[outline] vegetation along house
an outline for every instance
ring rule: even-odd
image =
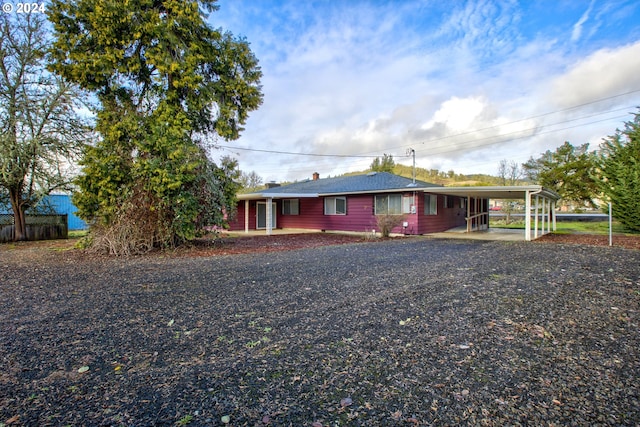
[[[489,199],[524,199],[527,210],[525,240],[555,228],[555,204],[559,198],[558,194],[544,189],[540,185],[492,187],[447,187],[411,179],[384,172],[373,172],[367,174],[320,179],[318,173],[313,173],[313,179],[282,186],[272,184],[262,191],[238,195],[237,217],[230,223],[230,229],[237,231],[263,230],[270,235],[273,229],[301,229],[331,231],[368,232],[378,231],[378,217],[386,215],[397,215],[401,219],[391,232],[401,234],[416,235],[440,232],[459,227],[466,227],[468,232],[487,229],[489,224]]]

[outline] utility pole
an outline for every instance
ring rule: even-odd
[[[415,156],[415,150],[412,148],[408,148],[407,151],[407,156],[412,155],[413,157],[412,179],[412,186],[415,186],[416,184],[416,175]]]

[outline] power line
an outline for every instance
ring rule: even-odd
[[[351,155],[329,154],[305,153],[284,151],[274,150],[256,149],[240,147],[223,145],[217,145],[217,147],[224,148],[231,150],[236,150],[256,152],[271,153],[276,154],[297,155],[302,156],[325,157],[352,158],[376,158],[380,156],[368,155]]]
[[[415,142],[408,145],[387,148],[381,151],[390,151],[398,149],[404,149],[410,145],[423,144],[430,143],[477,133],[507,126],[531,120],[565,112],[602,102],[626,96],[632,94],[640,92],[640,88],[632,91],[584,103],[574,106],[521,119],[509,122],[446,136]],[[225,145],[218,145],[217,147],[233,151],[234,150],[265,153],[314,157],[341,158],[376,158],[381,155],[369,155],[361,154],[357,155],[306,153],[277,150],[273,150],[249,148]],[[614,110],[610,110],[603,112],[577,118],[570,119],[547,125],[541,125],[541,129],[556,125],[598,116],[635,107],[631,106]],[[495,135],[483,138],[462,142],[457,145],[466,144],[470,144],[479,141],[496,138],[534,130],[538,128],[530,128],[499,135]],[[618,119],[620,117],[614,117],[574,126],[543,132],[538,132],[537,135],[554,132],[592,124],[608,120]],[[458,147],[452,150],[442,151],[434,154],[446,153],[458,151],[464,148]],[[506,141],[497,141],[477,146],[485,146]],[[525,135],[513,139],[521,139],[534,135]]]
[[[561,113],[580,108],[597,103],[621,97],[640,92],[640,89],[596,100],[563,109],[545,113],[514,121],[491,126],[485,128],[477,129],[454,135],[449,135],[433,140],[418,142],[417,143],[433,142],[433,141],[471,134],[483,131],[510,125],[556,114]],[[604,112],[595,114],[587,117],[590,117],[608,113],[614,111],[621,111],[619,110],[611,110]],[[624,109],[631,108],[634,106],[622,108]],[[580,120],[578,119],[571,119],[570,121]],[[563,121],[558,123],[564,123]]]
[[[499,135],[493,135],[481,138],[477,138],[458,143],[456,148],[450,150],[440,151],[432,151],[448,147],[430,147],[429,149],[417,150],[419,152],[429,151],[434,154],[448,153],[462,150],[465,148],[460,145],[467,145],[481,141],[502,138],[500,140],[487,143],[474,145],[474,147],[481,147],[496,144],[513,140],[526,138],[575,128],[585,126],[616,119],[622,119],[628,116],[621,116],[609,117],[602,119],[579,124],[571,126],[543,131],[541,130],[533,134],[529,134],[508,138],[503,138],[508,136],[547,128],[553,126],[594,117],[598,116],[606,113],[599,113],[593,115],[576,118],[541,126],[540,128],[536,127],[519,130]],[[632,107],[627,107],[609,111],[605,112],[610,113],[624,110]]]

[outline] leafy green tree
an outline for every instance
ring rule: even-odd
[[[581,207],[586,204],[592,207],[596,207],[594,199],[598,192],[598,186],[592,176],[595,165],[594,153],[588,151],[589,144],[584,144],[576,148],[567,141],[553,152],[549,150],[537,159],[530,158],[528,162],[522,165],[525,174],[530,180],[555,191],[561,196],[564,201],[576,203]]]
[[[382,158],[378,157],[371,162],[370,169],[371,171],[380,172],[393,172],[395,166],[395,162],[392,155],[384,154]]]
[[[140,241],[141,250],[156,246],[174,245],[193,238],[202,225],[223,225],[223,212],[231,210],[227,179],[220,179],[228,165],[216,166],[205,155],[217,137],[229,140],[238,139],[250,112],[258,108],[262,101],[260,84],[261,70],[246,41],[210,27],[205,23],[206,14],[216,10],[215,0],[131,0],[53,0],[47,11],[56,37],[53,45],[51,70],[95,94],[98,101],[96,128],[101,137],[97,144],[87,148],[81,163],[84,172],[77,182],[79,190],[74,199],[80,216],[94,224],[94,231],[110,236],[133,235]],[[218,194],[221,205],[202,202],[213,193]],[[129,242],[122,242],[126,251],[136,251]],[[111,252],[119,251],[110,245]]]
[[[604,195],[608,197],[612,204],[612,215],[630,230],[640,231],[640,113],[635,113],[632,121],[625,122],[624,130],[616,130],[615,134],[604,139],[599,151],[597,161],[598,166],[597,173],[599,177],[598,183]]]
[[[75,86],[46,72],[48,35],[44,20],[35,14],[0,14],[0,203],[9,204],[14,214],[14,240],[26,240],[26,211],[36,205],[45,196],[54,190],[67,188],[71,180],[69,171],[72,162],[80,153],[81,146],[88,137],[88,127],[76,113],[81,98]]]

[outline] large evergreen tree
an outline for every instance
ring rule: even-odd
[[[566,142],[553,152],[549,150],[537,159],[530,158],[522,167],[528,179],[557,192],[564,201],[573,202],[581,206],[586,204],[592,207],[596,207],[594,199],[597,194],[597,184],[592,176],[594,165],[594,154],[588,151],[589,144],[584,144],[575,148],[570,142]]]
[[[370,166],[370,171],[381,172],[393,172],[395,166],[395,162],[392,155],[384,154],[382,158],[376,157],[372,162]]]
[[[614,135],[607,137],[601,145],[598,160],[598,170],[600,187],[604,195],[608,197],[612,204],[612,215],[630,230],[640,231],[640,113],[636,113],[632,121],[626,122],[623,130],[616,130]]]
[[[170,245],[194,238],[201,218],[221,220],[221,212],[230,209],[229,190],[221,187],[229,183],[206,156],[207,148],[216,138],[237,139],[250,112],[261,104],[260,68],[246,41],[209,27],[205,21],[206,14],[218,9],[214,0],[53,0],[47,12],[55,30],[52,70],[94,93],[99,103],[97,114],[98,143],[88,148],[82,161],[83,174],[77,182],[79,190],[74,200],[81,216],[93,223],[95,232],[124,245],[123,251],[109,243],[111,252],[130,252],[160,245]],[[217,198],[213,202],[203,203],[204,196]],[[204,210],[216,209],[217,216]]]

